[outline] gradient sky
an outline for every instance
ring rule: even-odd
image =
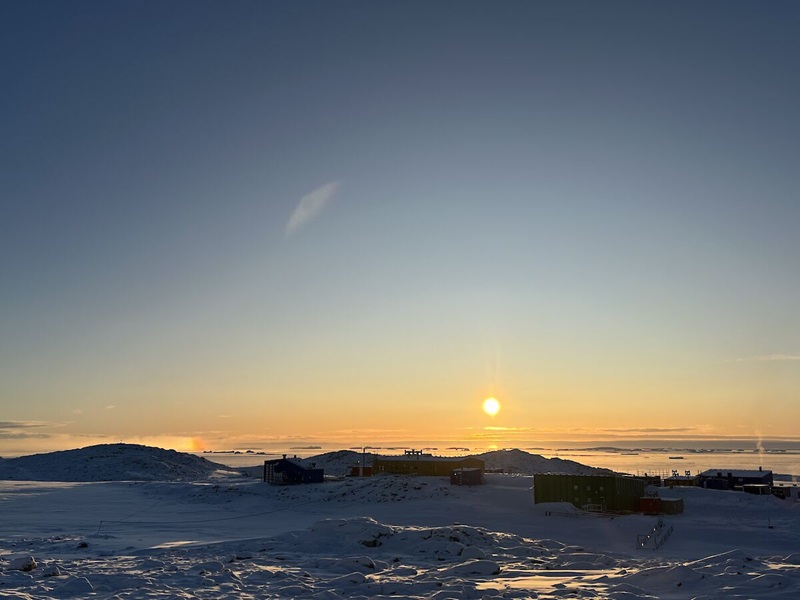
[[[0,453],[79,446],[98,441],[142,441],[184,449],[238,447],[285,440],[340,441],[345,445],[407,440],[490,440],[506,445],[561,439],[800,437],[800,6],[795,2],[303,2],[137,2],[0,2]],[[503,406],[495,418],[481,412],[481,401],[494,394]]]

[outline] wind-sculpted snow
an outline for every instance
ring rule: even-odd
[[[797,567],[778,555],[757,560],[735,551],[696,561],[667,561],[654,555],[616,556],[599,550],[591,552],[550,540],[541,541],[466,525],[435,527],[392,526],[364,517],[320,520],[307,528],[269,538],[145,550],[110,555],[94,554],[49,556],[58,538],[27,540],[27,549],[33,553],[29,560],[7,559],[0,574],[0,589],[7,598],[262,598],[531,598],[562,598],[566,597],[631,599],[666,598],[793,598],[799,591]],[[20,571],[19,566],[35,561],[35,568]]]
[[[675,531],[660,549],[637,547],[637,535],[651,530],[657,518],[641,515],[612,516],[587,514],[568,504],[533,505],[532,476],[487,473],[485,486],[451,486],[447,477],[385,476],[341,479],[313,485],[271,486],[252,478],[203,472],[204,477],[194,481],[40,482],[12,480],[0,481],[0,598],[34,599],[67,598],[139,599],[158,598],[252,599],[271,598],[530,598],[661,599],[668,600],[742,598],[770,600],[800,597],[800,504],[770,497],[692,488],[660,490],[667,495],[684,499],[685,513],[664,518]],[[110,446],[108,454],[87,454],[114,463],[120,458]]]

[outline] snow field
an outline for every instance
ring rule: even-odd
[[[636,548],[636,536],[651,529],[656,518],[642,515],[592,516],[565,504],[534,505],[531,476],[487,474],[485,486],[453,487],[446,478],[388,476],[342,479],[314,485],[277,487],[214,469],[206,479],[191,481],[152,481],[62,482],[0,481],[0,598],[232,598],[519,598],[706,599],[717,598],[788,599],[800,596],[800,504],[771,497],[690,488],[660,489],[662,496],[684,498],[685,513],[665,518],[675,532],[661,548]]]

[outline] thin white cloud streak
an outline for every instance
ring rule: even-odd
[[[625,436],[634,435],[670,434],[687,434],[700,433],[713,430],[709,426],[670,427],[656,428],[651,427],[633,428],[604,428],[600,429],[579,427],[575,428],[547,428],[533,427],[485,426],[480,428],[482,431],[516,433],[553,436],[567,436],[571,434],[596,436],[603,435]],[[472,433],[476,429],[468,427],[465,431]]]
[[[330,182],[317,188],[310,193],[302,197],[287,223],[285,230],[285,235],[287,238],[311,221],[319,216],[329,203],[340,186],[340,182]]]
[[[54,425],[54,423],[38,421],[0,421],[0,430],[23,429],[35,428],[40,427],[44,427],[50,425]]]
[[[737,359],[737,361],[742,362],[752,361],[755,362],[800,362],[800,355],[780,354],[771,354],[767,355],[763,355]]]

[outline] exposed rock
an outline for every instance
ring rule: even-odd
[[[8,565],[8,570],[13,570],[27,572],[31,571],[37,567],[37,563],[33,556],[24,556],[22,557],[18,557],[11,559]]]

